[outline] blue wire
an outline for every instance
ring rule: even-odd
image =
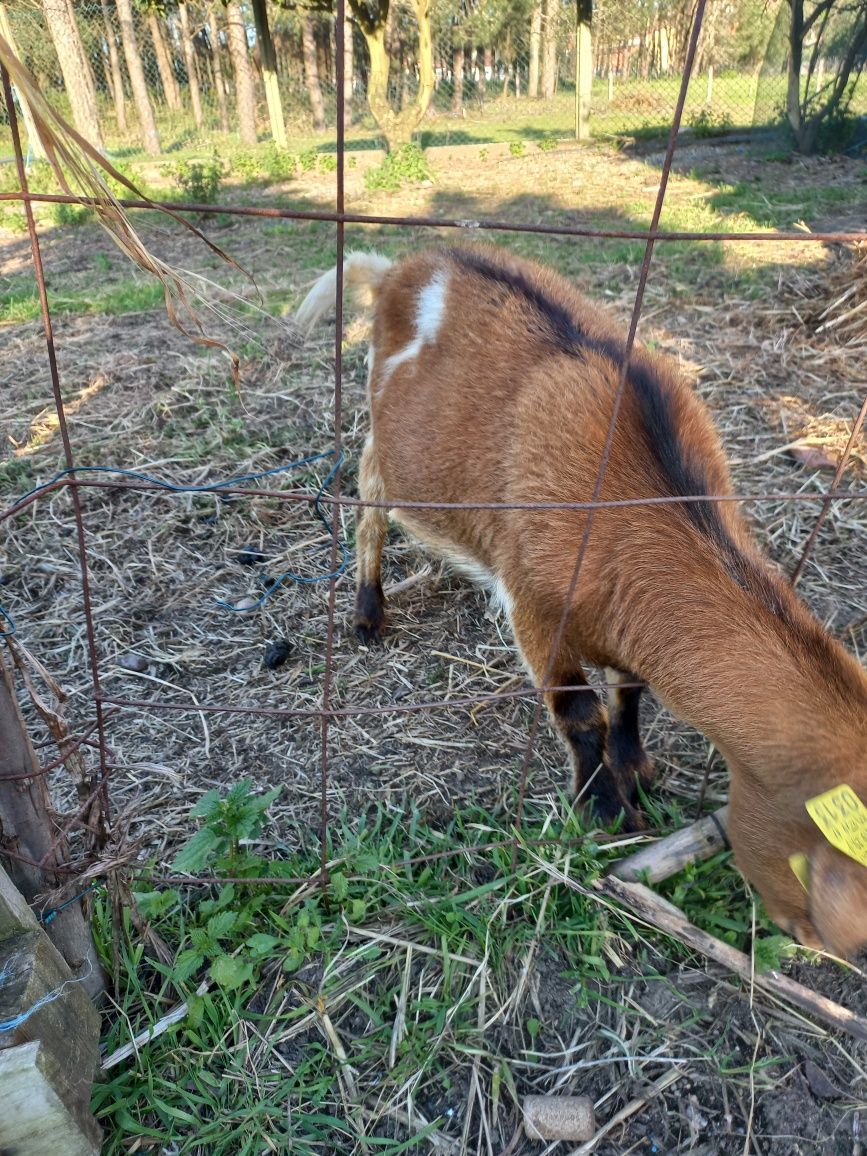
[[[302,468],[313,463],[335,456],[335,461],[319,488],[313,503],[314,512],[329,534],[333,534],[333,526],[323,511],[320,500],[346,458],[342,450],[335,455],[330,451],[309,455],[296,461],[261,472],[247,474],[201,485],[185,485],[169,482],[138,471],[113,467],[97,466],[64,468],[47,481],[26,492],[18,501],[22,502],[49,489],[66,476],[85,473],[107,474],[131,478],[151,484],[172,493],[206,493],[234,487]],[[273,580],[259,579],[265,587],[263,595],[253,604],[240,607],[220,599],[215,600],[218,606],[236,613],[245,613],[262,605],[287,581],[308,585],[329,582],[345,573],[349,563],[349,549],[343,541],[338,540],[342,560],[337,568],[323,575],[306,577],[289,570]],[[8,625],[8,629],[0,630],[0,638],[16,634],[16,624],[0,603],[0,618]]]
[[[44,926],[49,924],[66,908],[79,901],[91,892],[97,889],[100,884],[94,883],[83,891],[77,894],[55,908],[43,913],[39,916],[39,921]]]

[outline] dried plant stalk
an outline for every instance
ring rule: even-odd
[[[156,277],[163,286],[166,310],[171,324],[186,336],[200,344],[220,349],[230,358],[234,383],[239,384],[239,359],[222,341],[207,335],[193,302],[210,308],[189,276],[171,266],[149,250],[107,182],[106,175],[119,183],[136,198],[146,202],[155,210],[165,213],[193,232],[220,258],[243,273],[236,262],[180,215],[150,200],[125,176],[53,109],[42,93],[34,76],[16,55],[6,39],[0,35],[0,65],[15,87],[22,104],[26,105],[46,156],[63,191],[93,211],[99,222],[120,250],[142,270]]]

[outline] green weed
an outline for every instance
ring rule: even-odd
[[[422,149],[413,141],[387,154],[379,166],[366,171],[364,175],[365,186],[370,190],[396,190],[408,183],[416,183],[431,178],[430,170]]]
[[[246,183],[252,183],[260,179],[263,171],[263,166],[257,153],[252,150],[239,150],[230,157],[230,168],[232,173],[238,176]]]
[[[509,147],[510,154],[515,157],[522,157],[525,153],[525,145],[523,140],[518,140],[510,142]]]
[[[524,961],[537,952],[571,981],[576,1009],[593,998],[592,983],[620,984],[629,918],[556,881],[564,873],[587,885],[606,864],[606,851],[582,832],[575,815],[565,804],[560,811],[526,809],[524,832],[513,861],[512,833],[488,812],[469,808],[445,826],[430,827],[409,804],[334,822],[327,888],[318,881],[319,851],[315,844],[275,858],[264,854],[268,829],[267,809],[279,792],[256,794],[245,780],[223,795],[208,790],[191,812],[202,824],[172,862],[171,872],[205,872],[215,880],[207,887],[140,883],[135,895],[140,914],[169,951],[169,960],[150,958],[129,920],[121,940],[119,1012],[105,1042],[109,1051],[154,1021],[181,998],[187,1002],[187,1016],[94,1089],[94,1106],[108,1133],[106,1153],[119,1153],[138,1138],[183,1152],[205,1147],[214,1156],[260,1152],[263,1127],[278,1150],[343,1152],[359,1141],[358,1124],[343,1108],[339,1092],[348,1071],[357,1093],[372,1103],[390,1088],[411,1087],[420,1100],[451,1103],[457,1067],[483,1052],[498,1097],[519,1098],[508,1054],[479,1029],[485,1003],[477,982],[483,960],[488,991],[512,992]],[[722,856],[671,884],[671,894],[695,917],[710,908],[708,926],[741,936],[750,931],[742,884]],[[497,1038],[540,1053],[558,1045],[545,1019],[518,1003],[502,1023]],[[394,1156],[415,1144],[395,1137],[384,1116],[365,1125],[365,1143]],[[106,905],[98,902],[95,926],[105,954],[111,937]],[[254,1078],[248,1063],[251,1049],[265,1061]],[[440,1110],[432,1110],[429,1127],[449,1127]],[[786,947],[767,939],[768,959]]]
[[[168,171],[180,187],[184,199],[196,203],[209,204],[215,202],[223,179],[224,171],[223,163],[215,148],[211,157],[206,160],[183,160],[169,167]]]
[[[733,120],[729,113],[715,109],[709,106],[705,106],[692,114],[688,120],[697,139],[704,139],[724,135],[733,128]]]
[[[91,209],[83,205],[60,202],[49,205],[49,215],[55,225],[60,226],[78,226],[88,223],[94,219],[94,215]]]
[[[316,168],[318,155],[317,151],[313,148],[308,148],[300,153],[297,159],[300,168],[302,172],[308,172],[312,171]]]

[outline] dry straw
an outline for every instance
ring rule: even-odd
[[[142,270],[156,277],[163,286],[166,310],[171,324],[186,336],[202,345],[220,349],[229,357],[234,384],[239,385],[239,358],[222,342],[206,334],[197,307],[212,310],[213,306],[204,299],[189,273],[174,268],[151,251],[144,242],[106,180],[108,176],[155,210],[168,215],[190,230],[222,260],[239,270],[237,263],[178,213],[153,202],[53,109],[42,93],[34,76],[13,51],[7,40],[0,35],[0,64],[7,74],[18,98],[28,110],[46,157],[62,190],[93,211],[99,222],[120,250]]]

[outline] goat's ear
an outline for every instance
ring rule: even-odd
[[[839,956],[850,957],[867,943],[867,867],[836,849],[823,838],[818,841],[809,857],[809,893],[811,921],[826,949]]]

